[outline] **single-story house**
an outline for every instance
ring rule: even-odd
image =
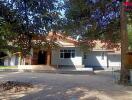
[[[19,65],[20,61],[18,60],[20,60],[20,56],[18,56],[22,53],[19,52],[15,52],[17,53],[13,53],[13,54],[9,56],[9,54],[7,57],[7,55],[1,58],[4,59],[4,66],[14,66]]]
[[[32,48],[31,51],[30,55],[21,60],[19,55],[12,56],[10,59],[5,59],[5,65],[17,65],[15,64],[21,65],[19,68],[22,68],[22,65],[25,65],[32,69],[31,65],[33,66],[37,65],[42,67],[42,65],[52,66],[55,68],[76,68],[74,69],[81,68],[85,68],[104,69],[104,70],[111,69],[120,69],[121,63],[121,58],[120,51],[118,51],[114,49],[107,49],[103,48],[102,50],[103,43],[99,42],[101,41],[93,41],[96,42],[96,46],[90,51],[79,49],[81,48],[77,45],[78,41],[70,37],[65,37],[60,34],[56,34],[56,44],[59,45],[59,48],[48,49],[40,48]],[[52,36],[51,32],[48,38],[49,38]],[[26,68],[28,68],[27,67],[23,67]],[[40,67],[37,68],[40,69]],[[33,41],[35,41],[34,39]]]

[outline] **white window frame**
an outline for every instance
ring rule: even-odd
[[[59,56],[60,59],[70,59],[75,58],[76,53],[75,49],[60,49]],[[70,51],[70,58],[65,58],[64,55],[67,51],[69,53]],[[63,57],[61,57],[61,53],[63,53]],[[72,55],[73,53],[74,55],[75,56]]]

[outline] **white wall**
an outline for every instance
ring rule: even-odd
[[[84,66],[85,65],[88,67],[101,67],[105,69],[106,67],[107,69],[107,52],[99,51],[90,51],[92,52],[88,52],[86,55],[86,59],[83,59]],[[102,56],[102,53],[104,53],[104,56]]]
[[[4,61],[4,66],[8,66],[8,58],[5,58]]]
[[[82,66],[82,57],[83,53],[81,52],[79,48],[69,47],[65,48],[67,47],[63,48],[61,48],[56,50],[52,50],[51,64],[54,65],[69,65],[74,66],[72,65],[77,66]],[[60,58],[60,49],[75,49],[75,58]]]
[[[109,54],[109,53],[105,51],[104,54],[104,59],[102,59],[102,55],[103,51],[94,51],[90,52],[86,54],[87,56],[87,58],[85,59],[83,59],[83,64],[87,67],[95,67],[95,68],[99,67],[104,69],[113,70],[111,69],[115,70],[119,70],[121,65],[121,55],[119,54]]]
[[[16,56],[12,56],[10,62],[10,66],[15,66],[15,62]]]
[[[19,61],[15,61],[20,58],[18,57],[16,57],[15,55],[10,58],[10,57],[5,58],[4,61],[4,66],[14,66],[19,63],[17,62]]]
[[[109,68],[112,68],[114,70],[119,70],[121,66],[121,54],[111,54],[109,55],[108,56],[108,64]]]

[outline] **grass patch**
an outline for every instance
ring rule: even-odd
[[[17,66],[0,66],[0,69],[17,69]]]

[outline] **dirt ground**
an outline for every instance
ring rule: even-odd
[[[132,86],[124,86],[116,84],[115,85],[114,77],[112,74],[112,72],[99,72],[94,75],[89,74],[85,75],[75,74],[65,74],[45,73],[34,73],[28,72],[30,73],[24,72],[7,72],[9,73],[0,72],[0,81],[7,81],[5,80],[24,82],[29,82],[33,84],[34,84],[35,87],[31,89],[26,91],[22,91],[17,93],[9,92],[10,91],[2,92],[0,94],[0,100],[15,100],[13,99],[22,100],[132,100]]]

